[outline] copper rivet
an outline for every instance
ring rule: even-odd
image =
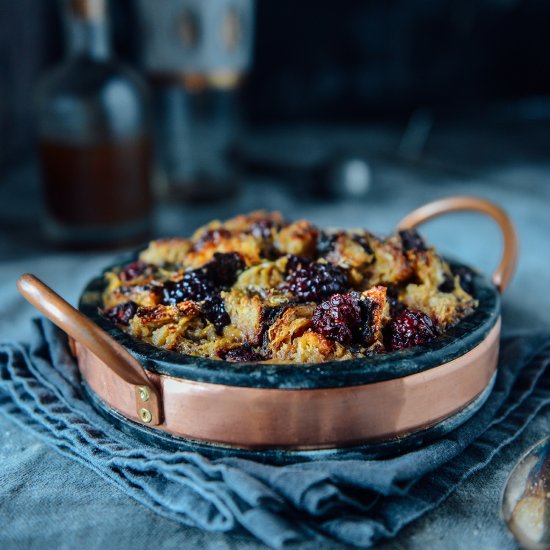
[[[147,386],[140,386],[139,391],[140,397],[143,402],[148,401],[150,397],[149,388],[148,390]]]
[[[151,412],[147,409],[146,408],[142,408],[139,410],[139,414],[141,419],[144,423],[148,423],[152,421],[152,416]]]

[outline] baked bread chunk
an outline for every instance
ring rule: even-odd
[[[191,238],[171,238],[151,242],[135,261],[105,273],[106,286],[103,296],[103,314],[124,331],[150,344],[186,354],[236,362],[315,363],[364,357],[425,344],[473,312],[478,304],[471,293],[472,274],[463,268],[453,270],[413,229],[382,238],[364,230],[323,230],[304,220],[288,222],[277,212],[257,211],[222,222],[214,221],[198,229]]]

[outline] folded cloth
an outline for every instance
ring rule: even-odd
[[[542,407],[550,404],[550,376],[542,376],[550,363],[550,334],[508,337],[501,342],[501,357],[495,387],[485,404],[471,419],[448,435],[421,448],[389,459],[367,460],[356,452],[342,455],[338,460],[321,460],[281,466],[274,466],[234,457],[210,460],[197,453],[166,451],[134,440],[122,433],[96,412],[83,395],[78,370],[69,352],[65,335],[45,319],[34,321],[34,337],[31,345],[7,343],[0,346],[0,411],[65,455],[89,467],[131,497],[165,517],[210,531],[234,532],[247,531],[271,547],[279,548],[290,542],[330,538],[361,547],[369,547],[381,539],[393,537],[402,528],[443,501],[466,478],[482,468],[505,446],[511,443]]]

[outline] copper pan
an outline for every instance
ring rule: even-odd
[[[504,245],[501,261],[490,281],[480,274],[475,276],[475,293],[480,305],[476,312],[431,344],[371,358],[313,365],[233,364],[188,356],[156,348],[134,339],[113,326],[98,314],[103,277],[94,278],[83,293],[79,312],[32,275],[22,275],[17,287],[29,301],[70,336],[84,382],[98,406],[127,425],[179,442],[196,442],[214,447],[247,450],[303,450],[339,448],[391,441],[440,425],[456,426],[449,420],[455,417],[464,420],[474,411],[472,403],[480,404],[494,378],[498,359],[500,327],[500,295],[509,284],[517,262],[517,236],[511,221],[501,208],[485,200],[472,197],[452,197],[430,203],[412,212],[397,225],[399,229],[411,228],[442,214],[458,211],[478,211],[494,219],[501,229]]]

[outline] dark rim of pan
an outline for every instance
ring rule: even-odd
[[[236,363],[187,355],[157,347],[139,340],[122,331],[101,315],[101,294],[105,288],[105,280],[103,274],[91,280],[85,288],[80,300],[79,309],[133,354],[148,371],[183,379],[233,386],[264,388],[297,389],[334,388],[372,383],[411,375],[444,364],[465,354],[483,341],[496,323],[500,314],[500,297],[496,288],[484,275],[474,272],[473,284],[474,296],[479,302],[477,310],[428,344],[400,351],[375,355],[370,357],[320,363],[304,364]],[[464,265],[451,261],[452,266]],[[103,271],[108,271],[116,266],[111,266]]]

